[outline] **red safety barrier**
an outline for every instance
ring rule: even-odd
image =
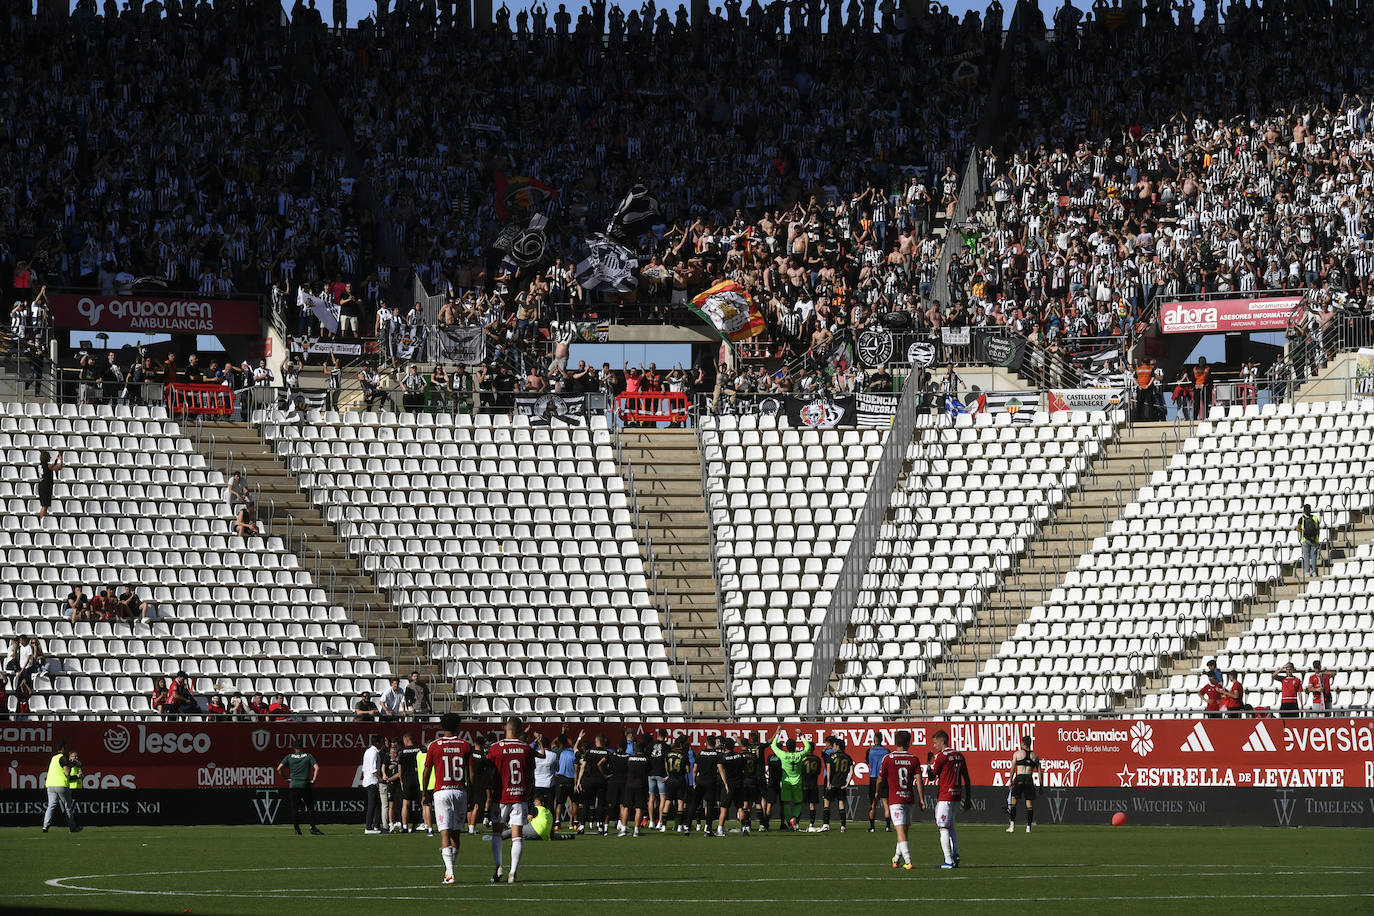
[[[236,408],[236,397],[233,391],[221,385],[191,384],[167,384],[165,388],[166,403],[169,413],[176,415],[196,415],[231,416]]]
[[[623,393],[616,396],[615,401],[616,414],[624,422],[686,422],[689,414],[689,401],[686,394],[681,392],[639,392],[637,393]]]

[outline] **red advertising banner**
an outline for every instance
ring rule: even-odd
[[[184,298],[173,295],[132,294],[125,296],[106,296],[56,293],[48,295],[55,326],[77,330],[159,333],[193,333],[239,335],[255,335],[260,332],[257,302],[250,300]]]
[[[1287,296],[1264,298],[1243,298],[1169,302],[1160,306],[1160,327],[1163,334],[1194,333],[1236,332],[1285,329],[1291,316],[1301,303],[1302,296]]]
[[[717,732],[738,737],[757,731],[767,740],[781,728],[785,737],[810,738],[818,743],[832,735],[844,738],[858,784],[868,782],[867,751],[877,743],[892,748],[897,729],[911,730],[915,752],[926,753],[936,729],[949,730],[953,746],[965,753],[975,785],[1000,787],[1009,783],[1010,759],[1025,734],[1032,737],[1043,767],[1042,782],[1045,787],[1106,788],[1374,788],[1374,719],[1309,718],[1269,719],[1177,719],[874,723],[642,723],[644,729],[666,728],[672,735],[686,734],[695,747]],[[114,722],[7,722],[0,726],[0,754],[8,765],[5,789],[39,789],[56,741],[62,740],[81,754],[87,789],[263,788],[278,784],[273,770],[296,741],[321,763],[321,787],[359,786],[361,757],[372,734],[396,737],[409,730],[423,743],[435,737],[435,723],[246,723],[166,722],[155,720]],[[626,723],[571,723],[533,723],[532,728],[549,738],[561,730],[619,737]],[[464,735],[498,731],[499,724],[465,724]]]

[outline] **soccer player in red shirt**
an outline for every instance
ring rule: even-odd
[[[441,838],[441,853],[445,866],[443,884],[454,884],[453,871],[457,856],[468,802],[467,792],[472,762],[472,744],[455,736],[462,719],[455,713],[445,713],[440,720],[440,735],[427,747],[425,766],[420,785],[428,786],[434,778],[433,807]]]
[[[1295,666],[1290,661],[1281,669],[1274,673],[1273,677],[1280,682],[1281,692],[1280,717],[1295,717],[1299,715],[1300,711],[1299,695],[1301,687],[1301,679],[1295,672]]]
[[[912,818],[913,806],[919,804],[921,810],[925,809],[922,774],[919,759],[910,752],[911,732],[902,729],[895,734],[895,750],[883,757],[878,775],[873,800],[870,806],[870,820],[875,820],[877,800],[886,793],[890,818],[897,836],[896,850],[892,860],[892,868],[903,866],[907,871],[913,868],[907,834]]]
[[[515,883],[523,849],[522,828],[527,821],[534,777],[534,751],[524,739],[524,722],[518,717],[511,717],[505,723],[505,738],[492,744],[487,751],[487,758],[495,771],[500,790],[499,822],[493,824],[491,838],[495,868],[491,883],[500,883],[503,855],[502,825],[510,826],[512,837],[512,855],[508,883]]]
[[[929,765],[929,777],[937,783],[936,822],[940,831],[940,840],[945,861],[939,866],[943,869],[957,868],[960,860],[955,823],[955,805],[961,802],[965,810],[971,808],[971,780],[963,754],[949,748],[949,734],[942,729],[935,732],[932,738],[934,756]]]
[[[1311,702],[1311,709],[1316,712],[1329,712],[1332,706],[1333,697],[1332,692],[1332,680],[1334,672],[1324,669],[1320,661],[1314,660],[1312,664],[1312,672],[1309,676],[1306,691],[1310,696]]]

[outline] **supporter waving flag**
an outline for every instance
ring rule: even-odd
[[[495,208],[498,216],[502,219],[510,218],[512,208],[529,209],[558,194],[557,189],[537,179],[527,176],[508,176],[499,171],[494,174],[495,192]]]
[[[731,281],[722,281],[715,284],[692,299],[690,306],[691,310],[716,328],[729,343],[738,343],[762,334],[765,326],[764,318],[748,292],[738,283]]]

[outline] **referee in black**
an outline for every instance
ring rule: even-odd
[[[1027,735],[1021,738],[1021,747],[1015,754],[1012,761],[1013,777],[1009,791],[1006,809],[1009,817],[1008,833],[1014,832],[1016,817],[1016,808],[1018,799],[1024,800],[1026,809],[1026,833],[1031,832],[1034,820],[1033,803],[1036,797],[1035,775],[1041,768],[1040,761],[1032,748],[1032,737]]]
[[[315,822],[315,811],[313,799],[313,786],[318,776],[319,765],[313,756],[303,751],[298,741],[294,741],[290,748],[290,753],[277,765],[276,770],[279,775],[289,780],[289,797],[292,821],[296,834],[301,835],[300,814],[302,809],[307,813],[310,826],[310,833],[314,835],[322,835]]]

